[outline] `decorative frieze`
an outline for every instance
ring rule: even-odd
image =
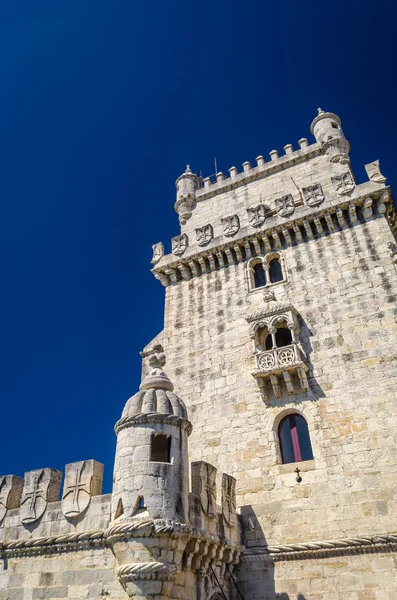
[[[386,203],[390,200],[387,191],[382,193],[344,202],[337,206],[330,207],[324,211],[308,215],[304,218],[281,224],[266,231],[259,231],[244,238],[220,245],[166,266],[155,266],[153,272],[156,278],[165,286],[205,274],[219,268],[226,268],[234,264],[247,260],[251,257],[278,250],[283,247],[299,244],[312,238],[334,232],[345,227],[350,224],[354,225],[359,222],[357,207],[362,208],[363,219],[371,218],[375,211],[379,214],[386,214]],[[181,256],[188,247],[188,238],[186,234],[172,238],[172,253]],[[206,225],[210,228],[203,236],[212,234],[212,225]]]

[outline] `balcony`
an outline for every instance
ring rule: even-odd
[[[308,369],[304,361],[304,354],[296,342],[289,345],[264,351],[257,351],[256,356],[257,368],[252,374],[258,382],[263,399],[267,401],[267,382],[269,379],[273,389],[274,395],[278,398],[282,396],[279,377],[283,378],[286,387],[289,394],[295,394],[296,392],[292,376],[296,374],[298,377],[302,391],[309,391],[309,386],[306,374]]]

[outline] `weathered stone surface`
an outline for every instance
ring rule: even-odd
[[[0,477],[0,600],[134,598],[141,600],[216,600],[237,597],[228,569],[231,569],[246,600],[394,600],[397,596],[395,569],[397,542],[397,432],[396,273],[395,210],[377,161],[367,166],[369,182],[355,183],[349,165],[349,146],[337,116],[320,110],[311,127],[317,142],[310,145],[304,137],[297,152],[287,143],[284,156],[273,150],[269,162],[258,156],[257,167],[245,162],[241,173],[233,166],[229,179],[219,172],[214,183],[208,178],[203,182],[188,168],[177,181],[177,209],[182,232],[172,240],[172,253],[164,257],[161,243],[154,246],[154,275],[167,287],[164,330],[143,350],[143,381],[139,391],[130,398],[116,427],[117,443],[112,494],[101,495],[102,465],[92,460],[67,465],[62,502],[58,502],[60,473],[47,468],[26,473],[21,501],[21,479]],[[283,418],[293,413],[305,417],[314,457],[283,463],[278,428]],[[284,329],[285,343],[278,346],[280,329]],[[274,259],[278,260],[282,278],[274,270]],[[192,460],[190,494],[188,459]],[[166,356],[168,378],[162,371]]]

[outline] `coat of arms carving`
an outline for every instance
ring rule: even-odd
[[[25,473],[23,490],[20,511],[20,515],[22,523],[29,524],[34,522],[41,518],[45,511],[48,503],[58,501],[62,473],[53,469],[46,468],[32,471]]]
[[[151,262],[152,263],[154,264],[158,262],[164,255],[164,246],[162,242],[157,243],[152,245],[153,252],[153,256]]]
[[[261,225],[265,222],[266,218],[266,207],[262,204],[257,205],[259,206],[248,208],[247,211],[248,219],[251,226],[257,227]]]
[[[104,468],[102,464],[94,460],[87,460],[66,465],[66,469],[62,501],[62,511],[65,516],[69,518],[74,518],[82,514],[88,508],[92,496],[100,494],[102,488],[103,470]]]
[[[233,216],[229,216],[222,219],[223,230],[223,234],[226,236],[232,236],[236,234],[239,230],[240,226],[240,223],[238,215],[231,215]]]
[[[202,510],[205,514],[211,518],[214,518],[216,513],[216,479],[217,469],[210,464],[203,461],[200,461],[192,463],[192,491],[195,496],[199,498]]]
[[[182,234],[179,236],[175,236],[177,237],[172,238],[172,253],[178,256],[182,255],[184,253],[188,246],[188,238],[187,234]]]
[[[348,170],[347,172],[341,175],[333,177],[331,179],[334,186],[338,195],[344,195],[350,193],[354,189],[355,185],[351,174]]]
[[[199,246],[203,246],[209,243],[213,237],[213,229],[211,225],[212,224],[208,224],[204,226],[196,229],[196,235],[197,243]]]
[[[276,210],[279,215],[285,217],[292,215],[295,209],[295,205],[294,200],[291,194],[288,194],[276,199],[275,202]]]
[[[23,479],[12,475],[0,477],[0,524],[1,524],[6,515],[7,511],[10,509],[16,508],[19,506],[23,485]]]
[[[320,204],[324,201],[324,194],[322,188],[320,184],[314,184],[313,186],[309,186],[302,189],[303,194],[307,205],[311,207],[316,206]]]
[[[221,500],[223,517],[226,523],[231,527],[236,527],[236,479],[228,475],[223,473],[222,476],[222,495]]]

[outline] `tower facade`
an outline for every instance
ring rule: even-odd
[[[396,213],[390,190],[376,160],[366,165],[367,181],[357,183],[350,164],[350,148],[337,115],[320,110],[311,127],[314,143],[301,138],[297,151],[288,143],[282,156],[274,149],[268,162],[260,155],[254,166],[245,161],[241,172],[231,166],[228,177],[218,172],[215,180],[198,178],[189,166],[178,179],[175,207],[182,231],[171,240],[171,252],[165,255],[162,241],[153,245],[153,274],[166,288],[164,329],[143,350],[142,384],[126,404],[115,427],[116,443],[112,493],[102,494],[103,465],[92,459],[66,464],[65,475],[52,468],[39,468],[24,474],[0,476],[0,600],[28,600],[97,598],[147,600],[395,600],[397,596],[397,383],[396,320],[397,278]]]
[[[267,598],[341,600],[397,598],[397,582],[392,558],[397,546],[397,482],[396,475],[397,399],[396,308],[397,290],[395,234],[396,214],[390,191],[376,161],[366,165],[367,180],[357,183],[349,159],[350,146],[337,115],[320,110],[310,127],[316,142],[299,139],[299,150],[286,144],[283,155],[271,150],[269,162],[259,155],[255,166],[244,162],[241,172],[231,166],[227,178],[223,173],[204,179],[200,188],[190,168],[178,179],[176,208],[181,226],[180,234],[171,239],[171,252],[164,255],[162,243],[154,245],[153,274],[166,288],[164,330],[155,338],[164,348],[170,375],[184,399],[194,429],[189,441],[191,460],[205,460],[235,477],[244,551],[239,564],[239,580],[243,597],[258,600]]]

